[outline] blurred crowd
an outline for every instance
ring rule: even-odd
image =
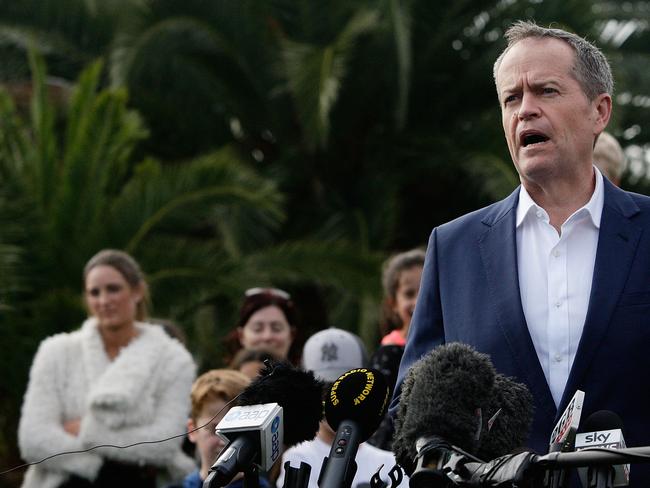
[[[268,363],[287,362],[311,372],[325,385],[324,396],[337,377],[351,369],[371,366],[381,371],[393,386],[418,293],[425,251],[416,249],[392,256],[384,265],[381,341],[371,352],[357,335],[342,328],[328,328],[302,339],[297,306],[288,292],[272,287],[252,287],[243,293],[238,319],[224,340],[223,368],[206,371],[199,375],[181,327],[169,320],[148,317],[150,301],[145,275],[133,257],[120,250],[105,249],[91,257],[83,271],[84,297],[88,317],[78,330],[46,338],[39,347],[33,361],[19,425],[19,446],[24,460],[33,463],[63,451],[75,451],[29,467],[24,476],[23,487],[72,488],[126,485],[142,488],[161,486],[201,487],[224,443],[214,430],[235,399]],[[328,455],[335,433],[324,419],[314,440],[287,449],[276,469],[261,475],[260,486],[284,485],[283,463],[309,462],[313,469],[308,485],[314,488],[323,458]],[[362,444],[357,455],[358,469],[353,486],[367,486],[378,465],[390,468],[396,463],[390,449],[392,426],[386,422],[368,442]],[[188,434],[168,441],[134,446],[127,449],[103,448],[86,451],[91,447],[108,444],[118,446],[169,438],[184,432]],[[244,483],[240,475],[229,486],[237,487]]]
[[[32,463],[64,451],[76,452],[30,466],[24,477],[24,488],[70,488],[120,485],[147,487],[166,486],[200,488],[224,443],[214,430],[235,399],[269,362],[285,361],[313,372],[328,388],[344,371],[367,366],[379,370],[386,378],[390,388],[394,388],[418,294],[425,258],[423,249],[414,249],[391,256],[385,263],[382,274],[383,296],[380,327],[381,341],[369,352],[358,336],[343,328],[329,328],[302,339],[298,308],[287,291],[270,287],[252,287],[243,293],[238,320],[224,340],[223,368],[197,373],[192,354],[188,351],[183,330],[171,321],[148,317],[149,294],[145,276],[134,258],[121,251],[107,249],[92,257],[83,271],[84,297],[89,317],[78,330],[49,337],[42,342],[33,361],[19,425],[19,446],[24,460]],[[275,471],[262,474],[261,487],[283,486],[285,461],[295,465],[305,461],[313,467],[308,486],[315,488],[322,459],[328,455],[335,433],[324,419],[314,439],[286,450]],[[391,449],[393,425],[387,417],[367,443],[362,444],[356,457],[359,467],[353,486],[367,486],[377,466],[396,464]],[[611,135],[603,133],[594,150],[595,163],[609,180],[618,185],[624,166],[624,157],[620,145]],[[165,442],[140,445],[127,449],[86,449],[107,444],[120,446],[169,438],[186,431],[188,435]],[[239,476],[229,486],[240,487],[243,481]]]

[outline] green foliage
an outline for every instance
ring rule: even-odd
[[[381,255],[358,251],[355,245],[337,239],[278,241],[277,236],[285,220],[284,197],[274,182],[262,176],[243,159],[238,149],[229,145],[184,162],[162,164],[152,157],[136,163],[135,148],[148,134],[139,115],[129,107],[124,88],[99,89],[103,63],[94,61],[82,73],[63,107],[50,97],[44,63],[40,55],[30,52],[32,98],[27,114],[20,110],[6,91],[0,89],[0,222],[6,223],[0,242],[0,324],[12,349],[1,355],[0,372],[7,380],[0,387],[2,446],[15,445],[15,428],[28,367],[38,342],[45,336],[78,327],[83,315],[80,274],[87,259],[103,247],[122,248],[134,255],[148,273],[156,316],[173,319],[189,330],[190,347],[203,365],[219,365],[218,340],[231,328],[242,290],[254,285],[281,283],[295,286],[312,281],[332,293],[354,298],[373,288]]]
[[[304,308],[306,332],[331,324],[358,332],[371,347],[376,344],[380,262],[388,252],[424,245],[432,227],[504,196],[519,182],[504,143],[491,66],[504,44],[502,33],[512,21],[523,18],[560,26],[589,37],[606,50],[617,80],[614,116],[609,128],[628,148],[633,163],[623,182],[647,192],[647,155],[650,151],[650,117],[648,56],[647,2],[617,2],[594,0],[339,0],[324,2],[309,0],[24,0],[0,6],[0,79],[21,83],[30,72],[34,79],[31,106],[24,106],[11,82],[0,96],[0,318],[12,348],[0,361],[10,380],[0,396],[7,399],[4,432],[9,432],[34,346],[46,334],[76,326],[84,313],[79,300],[80,270],[86,259],[101,247],[124,247],[135,255],[149,275],[157,315],[176,319],[187,329],[191,347],[203,365],[220,365],[216,346],[233,322],[242,288],[270,283],[288,288]],[[65,104],[51,102],[53,82],[36,54],[24,61],[29,44],[47,60],[50,73],[64,80],[79,80]]]
[[[350,62],[351,52],[355,47],[358,38],[378,27],[378,13],[374,11],[360,10],[351,17],[331,43],[323,46],[315,46],[283,39],[281,54],[285,61],[286,77],[290,92],[295,101],[295,106],[303,131],[303,137],[308,149],[312,150],[318,145],[324,148],[327,144],[329,135],[330,114],[336,102]]]

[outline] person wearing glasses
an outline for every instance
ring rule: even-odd
[[[240,350],[262,351],[271,354],[275,359],[283,361],[297,362],[299,358],[299,353],[294,345],[297,333],[295,308],[290,296],[286,291],[275,288],[258,288],[246,290],[239,314],[239,318],[235,328],[226,338],[225,342],[229,353],[234,356]]]

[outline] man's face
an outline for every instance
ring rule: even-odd
[[[606,126],[611,109],[611,97],[607,94],[601,94],[590,102],[573,74],[575,59],[574,50],[563,41],[551,38],[529,38],[516,43],[505,55],[497,71],[496,85],[502,112],[502,122],[511,157],[524,184],[542,184],[549,181],[569,180],[590,174],[594,139]]]

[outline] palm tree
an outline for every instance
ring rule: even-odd
[[[103,247],[124,248],[140,261],[150,278],[156,315],[171,318],[190,328],[190,345],[203,365],[219,365],[218,340],[234,324],[233,314],[243,288],[273,283],[298,284],[311,281],[332,290],[344,289],[348,297],[372,286],[379,257],[370,253],[359,261],[357,251],[344,242],[280,241],[276,234],[284,220],[283,197],[276,185],[245,162],[237,149],[228,146],[176,164],[162,164],[151,157],[137,162],[135,148],[148,134],[138,113],[128,108],[125,89],[98,89],[103,64],[97,61],[84,70],[63,106],[48,95],[44,61],[33,51],[29,52],[33,76],[31,105],[26,109],[16,105],[7,92],[0,90],[0,177],[3,183],[0,198],[0,222],[7,222],[0,244],[0,268],[7,273],[0,280],[0,324],[11,347],[0,360],[0,372],[7,380],[2,387],[4,445],[12,445],[18,408],[30,360],[39,341],[47,335],[77,327],[84,314],[80,298],[80,272],[88,258]]]
[[[274,221],[281,218],[278,195],[274,188],[249,171],[234,168],[238,163],[234,157],[216,154],[177,168],[160,169],[156,162],[148,161],[134,168],[132,154],[135,144],[147,135],[139,116],[126,108],[125,90],[96,91],[102,63],[95,63],[83,73],[69,103],[64,130],[59,130],[57,107],[48,99],[43,61],[32,54],[33,94],[29,120],[25,120],[6,92],[0,92],[0,174],[3,182],[0,202],[0,220],[6,224],[0,247],[1,284],[3,313],[0,317],[6,343],[13,345],[2,354],[3,394],[3,434],[15,426],[17,403],[25,383],[27,367],[37,342],[44,336],[77,325],[83,313],[79,293],[79,273],[85,260],[101,247],[128,247],[140,258],[157,249],[153,233],[162,233],[162,224],[174,217],[181,226],[163,238],[176,261],[158,260],[153,272],[162,273],[171,267],[181,269],[182,255],[173,249],[189,244],[181,231],[193,227],[204,212],[196,212],[196,206],[202,203],[215,209],[236,206],[251,219]],[[191,219],[183,219],[179,209],[188,202],[194,205]]]

